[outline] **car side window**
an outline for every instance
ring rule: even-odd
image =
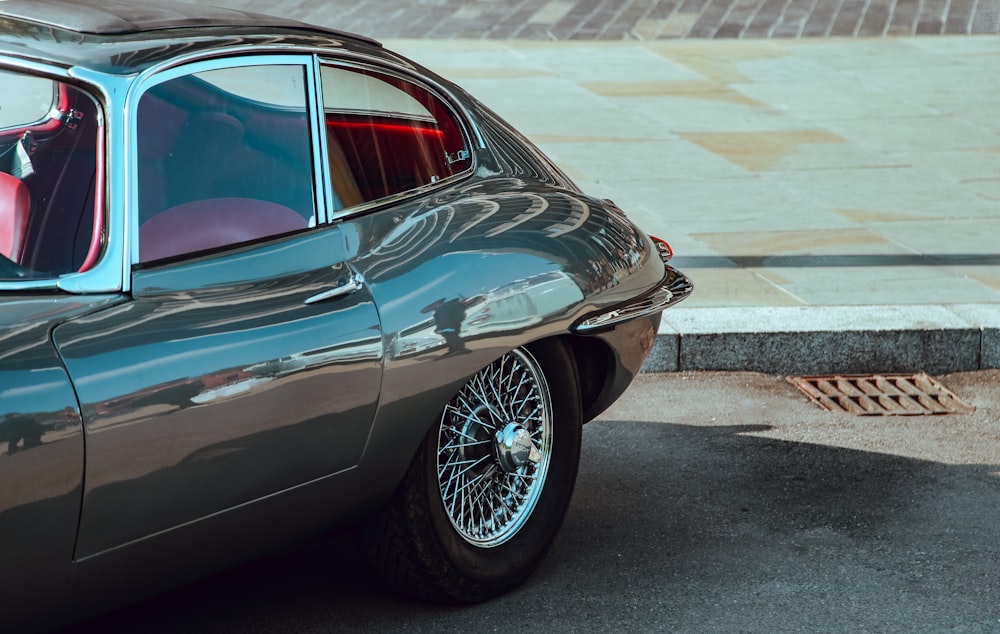
[[[312,156],[305,67],[298,65],[254,65],[205,71],[181,76],[153,86],[142,95],[137,113],[137,151],[139,239],[139,260],[145,262],[233,246],[310,227],[315,213]]]
[[[321,69],[322,91],[331,183],[337,208],[350,207],[424,186],[462,172],[471,166],[471,157],[464,138],[451,110],[439,99],[424,88],[394,76],[367,69],[324,64]]]
[[[0,280],[41,279],[89,269],[98,261],[103,245],[104,220],[103,199],[103,117],[97,101],[82,89],[66,83],[20,71],[0,70],[0,183]]]

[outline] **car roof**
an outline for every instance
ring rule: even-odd
[[[4,0],[0,5],[0,15],[74,32],[105,35],[120,34],[132,34],[157,30],[184,28],[202,26],[231,27],[279,27],[324,30],[298,21],[239,10],[172,0],[157,0],[153,2],[131,2],[127,0]]]
[[[78,64],[104,70],[121,70],[138,69],[152,62],[171,57],[170,39],[189,40],[182,47],[190,50],[192,39],[213,40],[204,44],[202,48],[216,48],[230,44],[253,44],[253,35],[265,36],[270,43],[309,44],[309,38],[348,40],[369,45],[381,46],[378,41],[358,35],[288,19],[239,10],[172,0],[135,1],[121,0],[0,0],[0,52],[72,66]],[[128,55],[129,48],[151,54],[151,41],[159,42],[159,55]]]

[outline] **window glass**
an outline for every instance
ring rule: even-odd
[[[142,262],[235,245],[307,228],[315,214],[310,128],[307,101],[305,68],[299,65],[262,65],[213,70],[183,76],[154,86],[143,95],[138,106],[137,130],[139,251]]]
[[[256,66],[219,69],[208,72],[198,73],[196,77],[236,97],[257,102],[268,107],[284,107],[300,111],[305,108],[305,97],[302,73],[287,66]]]
[[[50,79],[17,72],[0,70],[0,84],[4,87],[3,94],[0,98],[0,129],[5,130],[14,127],[28,125],[39,122],[46,118],[55,105],[58,94],[58,83]]]
[[[321,73],[324,110],[332,186],[338,207],[349,207],[420,187],[464,171],[471,166],[471,159],[462,134],[450,110],[437,98],[419,86],[392,76],[363,69],[324,65]]]
[[[102,246],[103,218],[99,193],[103,188],[99,149],[103,134],[99,104],[85,91],[68,84],[15,71],[0,70],[0,182],[0,279],[10,280],[47,278],[90,268],[96,262]]]
[[[324,89],[324,105],[327,111],[345,113],[354,112],[359,114],[376,113],[427,120],[433,120],[430,111],[414,98],[386,81],[372,76],[341,68],[327,66],[323,71]]]

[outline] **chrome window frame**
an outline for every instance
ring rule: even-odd
[[[203,72],[223,69],[262,66],[298,66],[303,72],[303,87],[307,118],[310,128],[310,147],[312,158],[313,217],[309,224],[310,229],[325,224],[327,201],[326,193],[322,185],[326,168],[320,144],[316,137],[317,86],[314,57],[310,54],[293,51],[262,51],[252,48],[239,54],[229,51],[207,57],[200,56],[190,59],[175,59],[166,64],[151,68],[140,74],[129,88],[124,105],[124,126],[127,138],[124,162],[127,170],[125,182],[125,212],[126,226],[124,232],[127,236],[125,253],[124,290],[131,290],[131,271],[140,265],[138,238],[138,105],[147,91],[167,81]],[[181,257],[184,261],[201,255],[193,254]],[[154,262],[143,266],[158,266]],[[236,249],[244,245],[232,245]]]
[[[258,44],[235,46],[183,55],[156,64],[132,74],[113,74],[80,67],[64,67],[11,56],[0,56],[0,65],[72,83],[86,90],[96,99],[103,115],[105,169],[104,198],[105,230],[103,255],[91,269],[38,280],[0,281],[0,291],[53,290],[81,293],[130,292],[132,270],[138,263],[137,191],[135,181],[137,174],[135,124],[138,100],[147,89],[171,78],[197,71],[246,65],[249,60],[264,65],[280,59],[304,67],[312,127],[313,177],[317,226],[331,224],[425,194],[471,176],[479,169],[479,152],[487,148],[484,135],[452,88],[409,61],[383,49],[371,53],[349,49],[297,43],[266,46]],[[375,71],[412,83],[436,97],[449,109],[470,153],[470,167],[459,173],[424,186],[351,207],[331,210],[333,198],[326,148],[325,134],[321,134],[324,112],[322,103],[320,69],[323,64]]]
[[[97,262],[86,271],[65,273],[37,279],[13,280],[0,280],[0,292],[21,291],[58,290],[74,294],[115,292],[122,290],[122,273],[116,254],[117,217],[109,197],[114,188],[110,185],[115,178],[110,160],[112,144],[112,129],[115,117],[109,115],[113,110],[113,102],[107,85],[114,81],[101,73],[80,72],[75,68],[69,68],[11,56],[0,56],[0,66],[7,70],[29,73],[72,85],[87,93],[97,103],[99,123],[104,129],[103,141],[104,169],[104,245],[103,252]]]
[[[471,125],[469,116],[456,104],[456,100],[443,88],[431,84],[425,76],[410,72],[403,68],[390,68],[378,59],[341,56],[331,51],[317,54],[316,78],[319,103],[320,123],[325,126],[325,106],[323,99],[321,70],[322,66],[331,66],[347,70],[366,71],[377,73],[404,81],[426,92],[443,104],[450,114],[452,119],[463,139],[465,150],[469,151],[469,167],[462,171],[428,184],[356,205],[334,210],[329,221],[334,222],[417,196],[469,177],[478,170],[478,150],[485,149],[485,141],[478,129]],[[324,154],[325,178],[324,184],[332,191],[327,162]],[[318,134],[323,137],[325,150],[326,134]],[[317,128],[325,133],[325,127]]]

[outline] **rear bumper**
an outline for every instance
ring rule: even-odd
[[[585,316],[573,324],[570,330],[576,334],[594,334],[614,327],[619,324],[635,319],[661,313],[665,309],[685,299],[693,290],[693,284],[689,278],[677,269],[665,264],[665,275],[659,284],[639,297]]]

